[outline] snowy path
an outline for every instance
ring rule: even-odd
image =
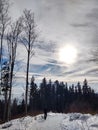
[[[0,130],[98,130],[98,115],[95,115],[93,116],[89,114],[72,113],[66,114],[50,113],[48,113],[48,116],[46,120],[43,119],[43,114],[39,115],[35,117],[31,117],[29,116],[22,118],[10,121],[11,122],[1,125],[0,126]],[[5,126],[9,125],[10,123],[10,127],[4,129]]]
[[[47,127],[47,130],[64,130],[62,129],[61,129],[61,125],[64,118],[64,115],[60,114],[53,114],[55,115],[48,114],[48,115],[47,119],[42,121],[38,120],[35,124],[35,129],[33,130],[46,130]]]

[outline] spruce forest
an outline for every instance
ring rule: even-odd
[[[39,86],[34,82],[34,77],[32,77],[31,80],[29,94],[29,98],[28,96],[29,102],[27,108],[28,114],[33,115],[35,115],[39,113],[43,113],[44,108],[47,108],[48,111],[63,113],[76,112],[86,113],[90,113],[93,114],[98,112],[98,94],[94,92],[94,91],[89,85],[86,79],[84,81],[82,86],[79,81],[75,87],[73,83],[70,87],[66,84],[68,83],[60,82],[57,80],[54,82],[50,81],[52,80],[47,81],[46,78],[43,79]],[[23,98],[20,102],[19,100],[15,98],[12,103],[11,106],[11,116],[12,120],[14,118],[20,117],[25,115],[25,101]],[[4,111],[5,100],[0,100],[0,117],[1,121],[3,121]],[[6,114],[7,116],[7,113]]]

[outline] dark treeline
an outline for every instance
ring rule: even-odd
[[[42,82],[39,87],[34,83],[34,79],[31,80],[30,93],[30,109],[31,111],[40,110],[44,110],[42,109],[47,108],[48,111],[61,112],[82,112],[97,111],[98,107],[98,96],[94,91],[88,84],[87,80],[85,79],[82,86],[79,81],[75,87],[73,83],[71,86],[68,86],[68,84],[63,82],[59,82],[57,79],[55,82],[53,82],[50,80],[47,82],[45,78],[42,81]]]
[[[85,79],[82,86],[79,81],[75,87],[73,83],[71,86],[68,86],[68,84],[63,82],[59,82],[57,79],[54,83],[50,80],[47,82],[46,78],[44,78],[39,86],[34,82],[34,78],[32,77],[30,85],[30,91],[29,98],[28,111],[29,113],[34,114],[35,112],[39,113],[43,111],[45,108],[49,111],[58,112],[65,112],[63,113],[72,112],[77,112],[88,113],[86,112],[92,113],[96,113],[98,109],[98,94],[95,93],[93,89],[89,86],[87,80]],[[19,104],[17,99],[14,99],[11,105],[11,117],[15,118],[16,117],[19,115],[23,115],[25,111],[25,103],[24,98]],[[4,100],[0,100],[0,120],[3,120],[4,106]]]

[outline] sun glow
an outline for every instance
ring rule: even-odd
[[[68,64],[72,64],[76,62],[77,54],[77,50],[74,46],[70,45],[68,45],[64,46],[64,47],[59,49],[59,59],[60,61],[65,63]]]

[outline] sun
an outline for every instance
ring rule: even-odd
[[[64,47],[59,49],[59,54],[58,52],[59,56],[59,61],[63,62],[69,65],[70,65],[76,62],[77,56],[77,50],[74,46],[70,45],[68,45],[64,46]]]

